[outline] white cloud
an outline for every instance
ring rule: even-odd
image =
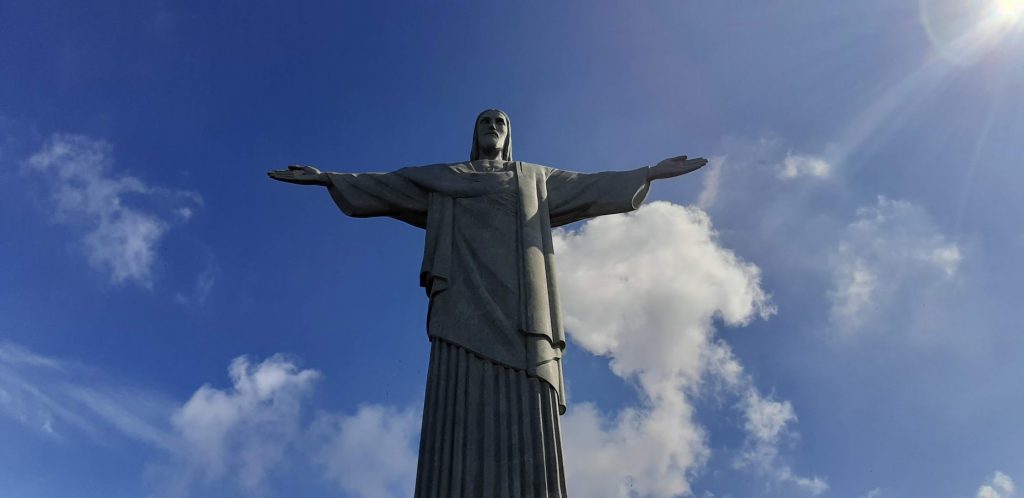
[[[721,247],[704,211],[656,201],[631,214],[602,217],[588,222],[576,232],[556,231],[555,240],[566,326],[574,341],[591,353],[609,357],[612,372],[640,387],[641,403],[612,415],[601,414],[592,403],[574,403],[564,420],[566,463],[571,493],[585,497],[678,496],[691,493],[690,480],[700,470],[709,457],[706,432],[694,419],[693,399],[705,383],[719,384],[738,394],[757,392],[726,344],[714,338],[716,319],[734,327],[744,325],[757,317],[766,318],[775,312],[768,295],[761,289],[759,269]],[[763,409],[749,428],[763,432],[782,422]],[[799,485],[799,477],[789,479]]]
[[[172,213],[162,213],[130,204],[131,199],[159,198],[170,199],[179,206],[172,209],[182,221],[187,220],[195,206],[202,202],[197,194],[150,187],[135,177],[119,175],[112,171],[112,145],[80,135],[56,134],[37,152],[26,161],[27,170],[43,178],[51,188],[57,219],[67,224],[85,226],[85,232],[81,240],[87,259],[92,266],[109,273],[111,281],[117,284],[131,282],[149,288],[153,282],[153,266],[157,260],[159,243],[172,224],[169,219]]]
[[[664,496],[678,496],[690,493],[690,478],[706,461],[709,451],[705,443],[705,431],[692,420],[693,409],[686,397],[680,394],[667,399],[651,402],[648,406],[625,408],[608,421],[591,403],[582,403],[572,407],[563,420],[563,429],[569,492],[574,495],[595,497]]]
[[[813,156],[788,153],[777,171],[777,176],[781,179],[787,180],[796,178],[802,176],[806,176],[822,178],[829,176],[832,170],[832,165],[824,158]]]
[[[417,451],[415,444],[419,431],[419,412],[411,408],[400,411],[392,407],[376,405],[364,405],[354,415],[322,414],[315,424],[312,433],[315,439],[322,442],[316,458],[327,478],[335,482],[341,490],[357,498],[402,498],[412,496],[417,464]]]
[[[1015,494],[1015,486],[1012,479],[1007,475],[997,470],[985,485],[984,483],[978,490],[976,494],[976,498],[1012,498]]]
[[[912,203],[879,197],[875,204],[856,210],[856,220],[848,225],[832,257],[832,288],[828,294],[831,302],[831,319],[838,329],[847,332],[860,329],[865,323],[878,317],[911,294],[922,295],[921,291],[952,284],[963,258],[956,243],[950,242],[939,232],[922,208]]]
[[[224,390],[205,385],[199,388],[185,404],[174,413],[171,420],[180,444],[173,451],[177,469],[167,473],[175,485],[170,494],[186,494],[193,480],[213,481],[230,474],[245,490],[258,491],[269,471],[282,463],[286,451],[301,437],[302,427],[300,418],[301,402],[309,393],[315,380],[321,375],[314,370],[301,369],[283,356],[276,355],[254,365],[245,356],[234,359],[228,368],[233,387]]]
[[[766,318],[775,312],[760,284],[760,272],[756,266],[742,261],[731,252],[719,246],[707,215],[701,210],[655,201],[630,214],[601,217],[588,222],[577,232],[558,231],[556,237],[561,293],[565,306],[567,327],[575,340],[592,353],[612,356],[612,369],[620,376],[669,374],[691,384],[697,381],[703,365],[700,356],[710,339],[713,319],[718,318],[733,326],[745,325],[755,317]],[[636,341],[637,333],[644,333],[646,341]]]

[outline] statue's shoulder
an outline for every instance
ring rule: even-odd
[[[440,175],[448,174],[454,171],[458,171],[460,167],[464,168],[468,167],[468,163],[438,163],[416,166],[404,167],[395,171],[396,174],[412,179],[423,178]]]
[[[517,161],[517,167],[524,173],[545,177],[549,176],[552,171],[557,171],[553,168],[539,164],[521,161]]]
[[[418,172],[441,171],[449,169],[465,163],[437,163],[433,164],[403,167],[395,171],[397,172]]]

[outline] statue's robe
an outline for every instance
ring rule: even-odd
[[[502,169],[483,171],[490,162],[480,161],[406,168],[390,173],[329,173],[331,197],[345,214],[356,217],[389,216],[427,230],[420,281],[430,300],[427,327],[432,346],[423,419],[416,490],[416,498],[565,496],[558,415],[565,412],[566,403],[561,361],[565,343],[555,279],[551,228],[596,216],[635,210],[650,188],[646,168],[623,172],[575,173],[522,162],[507,162]]]

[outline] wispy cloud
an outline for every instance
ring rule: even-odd
[[[703,186],[697,200],[697,207],[705,210],[716,202],[718,195],[722,172],[722,166],[727,159],[725,156],[716,156],[709,159],[709,165],[704,169],[705,173],[703,177]]]
[[[788,152],[783,141],[770,139],[730,139],[724,145],[727,152],[716,166],[717,178],[705,182],[702,205],[717,223],[728,228],[722,235],[733,248],[755,256],[767,275],[774,278],[775,291],[803,308],[809,320],[817,321],[819,329],[837,337],[851,338],[870,330],[901,331],[900,337],[924,337],[925,332],[935,340],[947,340],[957,333],[949,325],[958,320],[977,320],[976,313],[964,313],[963,295],[954,297],[962,286],[979,284],[976,276],[968,272],[972,246],[947,235],[922,204],[875,195],[865,204],[839,174],[840,167],[818,154]],[[799,171],[820,160],[832,165],[828,177],[807,176],[805,182],[779,177],[790,166]]]
[[[733,394],[760,396],[727,345],[714,337],[716,319],[734,327],[744,325],[756,318],[766,318],[775,312],[768,295],[761,289],[759,269],[721,246],[706,214],[700,210],[657,201],[631,214],[604,217],[587,222],[578,232],[556,232],[556,248],[567,327],[574,341],[591,353],[608,357],[613,373],[638,385],[642,402],[611,415],[601,414],[593,404],[575,402],[564,422],[567,472],[572,493],[588,496],[680,496],[691,492],[690,483],[708,459],[707,431],[695,421],[693,401],[706,383],[724,385]],[[741,409],[752,416],[750,431],[767,430],[764,406],[746,404]],[[782,427],[793,419],[775,420]]]
[[[879,197],[875,204],[858,209],[855,220],[848,225],[832,257],[833,286],[828,295],[831,301],[831,318],[838,330],[848,333],[859,330],[866,323],[885,315],[893,306],[905,302],[906,294],[918,294],[920,289],[930,289],[952,283],[963,258],[957,244],[949,241],[938,230],[923,209],[909,202]]]
[[[753,139],[729,138],[722,145],[722,152],[711,166],[713,175],[706,175],[697,203],[723,230],[723,240],[737,251],[756,256],[758,263],[767,273],[787,276],[775,282],[783,293],[791,283],[819,279],[822,272],[828,270],[828,255],[849,217],[849,210],[845,205],[849,194],[840,174],[841,165],[828,160],[824,155],[808,151],[792,151],[782,139],[766,138]],[[826,176],[816,176],[813,172],[826,172]]]
[[[831,174],[833,167],[827,160],[821,157],[806,155],[788,153],[777,170],[777,176],[782,179],[788,180],[803,176],[823,178],[827,177]]]
[[[768,476],[777,482],[791,484],[813,495],[819,495],[829,488],[825,480],[817,476],[808,477],[796,475],[788,465],[779,461],[779,447],[783,438],[789,434],[791,424],[796,423],[797,417],[790,402],[784,400],[780,401],[764,397],[755,389],[748,387],[740,405],[744,416],[744,428],[746,432],[746,440],[734,463],[738,468],[749,468],[760,474]]]
[[[174,297],[176,302],[183,305],[192,304],[196,304],[200,305],[204,304],[215,286],[220,270],[218,265],[214,262],[212,258],[209,258],[206,267],[196,275],[191,291],[185,292],[177,292]]]
[[[80,228],[82,232],[80,243],[87,259],[92,266],[109,274],[111,281],[116,284],[133,283],[149,289],[153,284],[153,267],[157,260],[160,241],[174,224],[188,219],[194,209],[203,203],[195,192],[175,191],[147,185],[140,179],[114,171],[112,145],[82,135],[55,134],[25,162],[27,170],[49,184],[57,220],[67,225]],[[144,208],[134,201],[156,198],[172,206],[168,209]]]
[[[171,448],[172,440],[165,417],[174,404],[166,398],[145,390],[113,381],[97,370],[73,363],[43,356],[11,343],[0,343],[0,411],[10,418],[48,437],[64,440],[68,438],[83,435],[97,441],[111,435],[121,435],[164,449]]]

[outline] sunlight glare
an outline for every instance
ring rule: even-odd
[[[920,0],[920,10],[921,22],[936,49],[945,58],[960,65],[970,65],[996,47],[1021,25],[1024,18],[1024,0]]]
[[[1015,24],[1020,21],[1021,17],[1024,16],[1024,0],[995,0],[993,8],[994,10],[994,16],[1004,22],[1011,24]]]

